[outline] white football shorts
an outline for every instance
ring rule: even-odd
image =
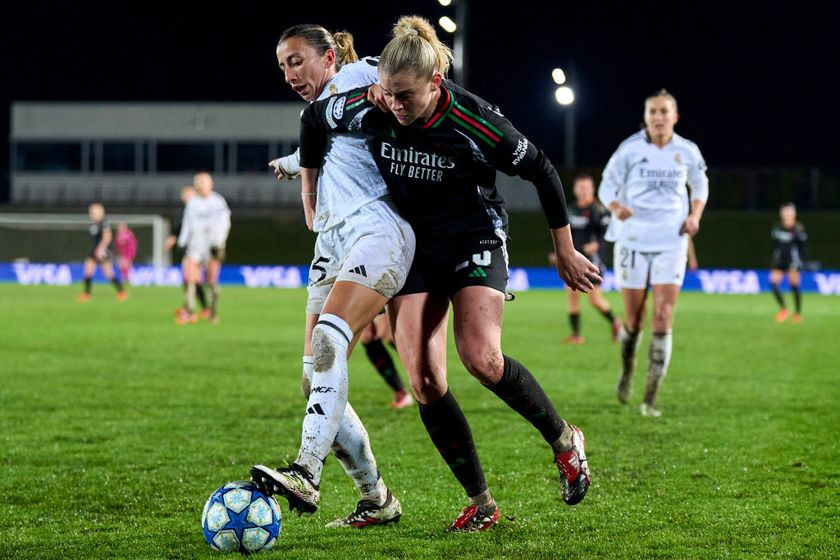
[[[314,256],[309,272],[307,314],[321,314],[325,302],[334,283],[338,281],[349,281],[363,285],[390,299],[403,287],[414,257],[415,247],[415,235],[409,224],[399,216],[388,199],[377,199],[363,206],[330,229],[320,232],[317,237]]]
[[[617,288],[646,289],[649,285],[666,284],[673,284],[681,286],[684,280],[687,262],[687,243],[677,249],[658,251],[648,251],[626,248],[621,241],[617,241],[614,246],[614,269]]]

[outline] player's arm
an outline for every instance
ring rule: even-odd
[[[188,203],[184,210],[180,232],[178,237],[177,244],[180,248],[185,248],[191,234],[191,227],[192,213],[190,210],[190,204]]]
[[[627,173],[627,166],[620,148],[611,156],[602,174],[602,180],[598,188],[597,196],[601,203],[618,219],[624,221],[633,215],[632,207],[622,204],[620,196],[621,191],[626,181]]]
[[[300,160],[299,147],[292,154],[272,160],[267,164],[274,169],[277,180],[292,180],[298,177],[301,171],[300,166]]]
[[[690,191],[690,212],[681,229],[681,233],[686,233],[690,236],[694,236],[699,232],[700,222],[708,197],[708,178],[706,174],[707,165],[699,151],[695,146],[693,152],[693,158],[689,165],[688,184]]]
[[[111,229],[109,225],[103,225],[102,234],[102,238],[96,248],[95,253],[99,259],[104,257],[106,253],[108,247],[113,239],[113,234]]]
[[[544,153],[513,127],[511,123],[492,107],[477,107],[476,121],[486,132],[485,136],[490,142],[479,138],[490,149],[485,149],[490,163],[498,170],[510,175],[517,175],[532,183],[537,191],[540,202],[548,223],[554,245],[557,271],[564,282],[573,289],[586,292],[590,290],[601,281],[598,268],[574,248],[563,187],[556,170]]]

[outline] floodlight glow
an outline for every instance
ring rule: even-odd
[[[453,0],[438,0],[440,4],[441,5],[445,7],[450,5],[452,1]]]
[[[447,16],[442,16],[439,20],[439,25],[446,31],[450,33],[454,33],[457,28],[456,23],[452,19]]]
[[[574,92],[570,87],[566,86],[561,86],[556,89],[555,94],[555,98],[558,104],[566,106],[574,103]]]
[[[552,70],[552,78],[557,85],[561,85],[565,83],[566,79],[565,73],[561,68],[556,68]]]

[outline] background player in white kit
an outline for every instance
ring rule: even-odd
[[[598,194],[601,201],[613,214],[606,238],[614,242],[614,265],[617,285],[622,291],[626,318],[620,334],[622,369],[617,389],[618,400],[627,404],[643,325],[648,285],[652,287],[653,297],[652,338],[649,349],[647,383],[641,411],[642,415],[661,416],[655,404],[659,388],[667,372],[672,350],[672,323],[675,304],[685,275],[688,242],[699,230],[700,221],[708,195],[708,182],[705,162],[697,146],[673,131],[679,117],[676,99],[663,88],[645,100],[644,118],[645,128],[626,139],[611,157],[604,171]]]
[[[184,273],[187,284],[187,294],[185,312],[191,317],[187,322],[191,322],[194,315],[196,286],[201,280],[201,266],[206,267],[206,281],[210,294],[210,321],[218,323],[218,305],[219,291],[218,280],[222,262],[224,258],[226,241],[231,227],[230,217],[231,213],[226,201],[221,195],[213,191],[213,179],[206,171],[194,175],[193,183],[197,194],[189,199],[186,205],[183,222],[178,240],[178,246],[186,249],[184,261]]]
[[[330,523],[327,527],[361,527],[399,520],[402,512],[400,503],[387,488],[378,471],[365,428],[347,400],[348,386],[347,354],[362,331],[383,308],[389,299],[402,287],[414,255],[415,238],[412,229],[394,210],[385,184],[361,134],[338,134],[333,135],[316,183],[304,174],[302,198],[307,226],[318,233],[314,258],[310,268],[302,388],[308,399],[297,460],[289,467],[273,469],[259,464],[251,469],[252,480],[266,493],[286,496],[292,509],[310,513],[317,509],[320,499],[319,484],[324,461],[331,448],[362,495],[354,512]],[[277,58],[287,83],[307,102],[377,82],[376,59],[357,59],[349,32],[332,35],[319,25],[298,25],[284,31],[277,45]],[[279,176],[291,176],[300,170],[296,154],[272,162]],[[344,111],[344,104],[330,108],[338,116]],[[365,96],[355,100],[345,98],[347,106],[365,100]]]

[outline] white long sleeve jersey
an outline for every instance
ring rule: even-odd
[[[646,132],[642,130],[627,138],[611,157],[604,171],[598,190],[598,196],[604,207],[615,201],[633,209],[633,215],[623,222],[612,216],[606,236],[607,241],[620,241],[626,248],[644,251],[665,251],[684,247],[688,238],[679,232],[689,212],[689,189],[690,199],[706,202],[708,195],[707,167],[697,145],[675,133],[671,141],[661,148],[649,141]]]
[[[319,175],[314,230],[318,232],[329,229],[366,204],[387,195],[387,187],[375,163],[362,134],[357,133],[330,134],[327,148]],[[373,84],[377,81],[377,58],[366,57],[357,62],[344,65],[327,84],[319,96],[318,100],[353,89]],[[345,106],[336,104],[333,109],[339,117]]]
[[[185,207],[183,221],[177,244],[184,248],[190,241],[199,239],[208,243],[212,246],[224,247],[230,228],[230,217],[231,213],[226,201],[220,194],[211,191],[206,198],[196,194],[191,198]]]

